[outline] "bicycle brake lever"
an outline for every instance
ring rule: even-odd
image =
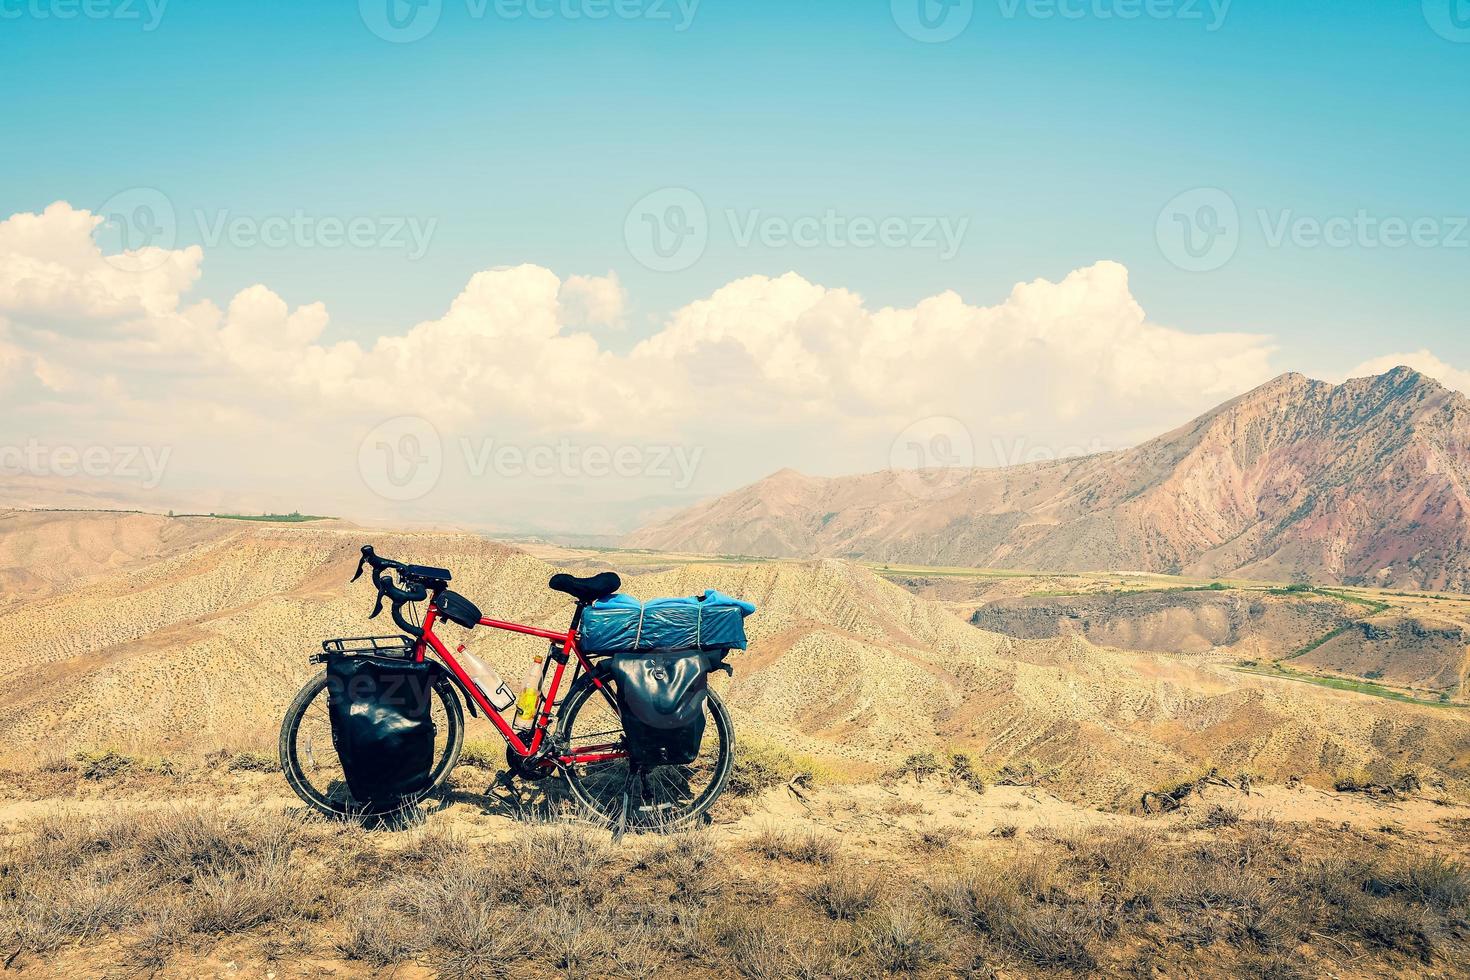
[[[358,566],[355,574],[350,581],[355,582],[359,579],[363,573],[364,568],[369,562],[370,555],[375,557],[372,546],[368,545],[361,548],[361,555]]]
[[[383,595],[380,591],[377,595],[375,605],[373,610],[368,619],[374,619],[378,617],[383,610]]]

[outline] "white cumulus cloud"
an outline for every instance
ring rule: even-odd
[[[323,342],[330,315],[321,303],[292,307],[263,283],[243,290],[224,306],[189,300],[205,258],[199,248],[105,256],[93,239],[98,217],[58,202],[39,214],[17,214],[0,224],[0,442],[36,438],[168,444],[177,486],[218,488],[368,517],[391,512],[365,489],[357,470],[358,444],[365,433],[394,415],[421,416],[441,438],[444,475],[434,519],[512,523],[522,497],[573,507],[572,526],[613,497],[667,492],[659,477],[600,482],[563,475],[564,497],[465,470],[464,445],[676,445],[699,450],[703,461],[692,490],[716,492],[788,465],[821,473],[882,469],[896,435],[931,415],[957,418],[973,435],[975,463],[1015,462],[1017,452],[1063,452],[1122,445],[1161,432],[1271,376],[1270,338],[1246,333],[1194,333],[1153,322],[1132,296],[1125,267],[1104,261],[1064,277],[1018,284],[1000,303],[983,307],[947,291],[902,308],[874,308],[855,290],[812,283],[795,273],[738,279],[670,314],[664,324],[624,353],[607,349],[592,328],[623,323],[629,301],[617,274],[567,277],[531,264],[476,273],[440,316],[367,342]]]

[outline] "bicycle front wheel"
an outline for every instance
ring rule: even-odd
[[[623,819],[625,793],[628,801],[627,823],[628,829],[667,831],[685,828],[702,819],[726,787],[733,766],[735,735],[729,712],[715,691],[709,690],[705,708],[706,730],[699,754],[691,764],[635,769],[627,759],[567,766],[565,773],[570,791],[579,804],[597,821],[614,825]],[[626,747],[626,739],[616,705],[586,677],[570,693],[560,713],[559,729],[564,747],[571,753],[590,750],[594,746]],[[595,675],[615,694],[615,681],[605,668]]]
[[[332,816],[363,815],[372,812],[370,807],[352,796],[333,742],[327,690],[327,674],[322,672],[302,689],[286,712],[279,739],[280,763],[288,783],[302,800],[322,813]],[[449,680],[441,679],[434,684],[435,698],[430,710],[435,730],[434,763],[428,788],[415,797],[402,800],[398,807],[409,807],[438,792],[457,763],[462,747],[464,732],[463,708]]]

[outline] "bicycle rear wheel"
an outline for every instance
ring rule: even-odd
[[[702,819],[724,790],[733,767],[735,735],[729,712],[715,691],[709,690],[705,709],[706,729],[699,755],[688,765],[635,769],[627,759],[569,766],[564,772],[572,795],[590,816],[602,823],[615,824],[622,820],[625,788],[630,793],[627,827],[633,830],[678,830]],[[618,710],[587,677],[582,678],[569,695],[560,713],[558,727],[564,747],[571,753],[602,745],[627,745]],[[615,681],[605,668],[595,675],[615,693]]]
[[[333,742],[327,692],[327,674],[322,672],[302,689],[286,712],[279,739],[280,762],[288,784],[305,803],[330,816],[365,815],[374,812],[372,808],[353,798]],[[415,797],[401,800],[399,808],[412,806],[438,792],[457,763],[462,747],[464,732],[463,708],[449,680],[441,679],[434,686],[435,698],[430,710],[435,729],[434,763],[428,788]]]

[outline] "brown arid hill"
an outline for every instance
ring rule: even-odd
[[[1360,620],[1294,659],[1294,665],[1365,677],[1391,684],[1459,692],[1462,699],[1470,695],[1470,629],[1462,622],[1433,616],[1411,615],[1391,611],[1384,614]]]
[[[998,469],[901,472],[891,470],[851,477],[815,478],[788,470],[634,532],[625,543],[631,547],[673,551],[791,557],[858,557],[891,563],[1063,571],[1133,569],[1164,573],[1470,591],[1470,400],[1402,366],[1382,375],[1332,384],[1286,374],[1158,438],[1128,450]]]
[[[1257,659],[1279,659],[1287,657],[1325,635],[1348,625],[1355,617],[1355,607],[1343,600],[1311,594],[1305,596],[1181,589],[1064,596],[1037,596],[995,600],[975,610],[970,621],[978,627],[1025,639],[1080,635],[1093,644],[1133,650],[1186,654],[1200,654],[1225,649]]]
[[[711,586],[747,598],[761,607],[750,623],[751,649],[733,658],[737,674],[726,690],[743,738],[781,743],[844,774],[873,775],[921,749],[964,748],[997,769],[1008,766],[1041,774],[1052,791],[1080,803],[1129,806],[1142,790],[1185,779],[1213,766],[1279,781],[1298,774],[1323,785],[1340,775],[1366,772],[1385,780],[1415,768],[1460,794],[1470,787],[1470,720],[1462,710],[1405,704],[1146,653],[1101,648],[1078,636],[1024,641],[977,629],[936,602],[914,595],[850,562],[825,561],[689,565],[627,577],[626,592],[646,596],[689,594]],[[275,526],[190,519],[172,521],[159,554],[120,558],[62,591],[44,583],[0,615],[0,731],[5,765],[35,764],[86,749],[115,749],[133,755],[270,749],[284,706],[316,668],[307,659],[321,638],[391,632],[383,620],[369,625],[370,589],[347,582],[364,539],[392,557],[450,566],[457,586],[495,616],[550,626],[567,622],[569,602],[544,586],[554,568],[522,552],[468,534],[370,532],[343,526]],[[538,648],[532,640],[479,631],[458,636],[514,677]],[[65,560],[68,537],[45,520],[21,533],[48,544],[4,543],[0,554],[26,556],[27,566]]]

